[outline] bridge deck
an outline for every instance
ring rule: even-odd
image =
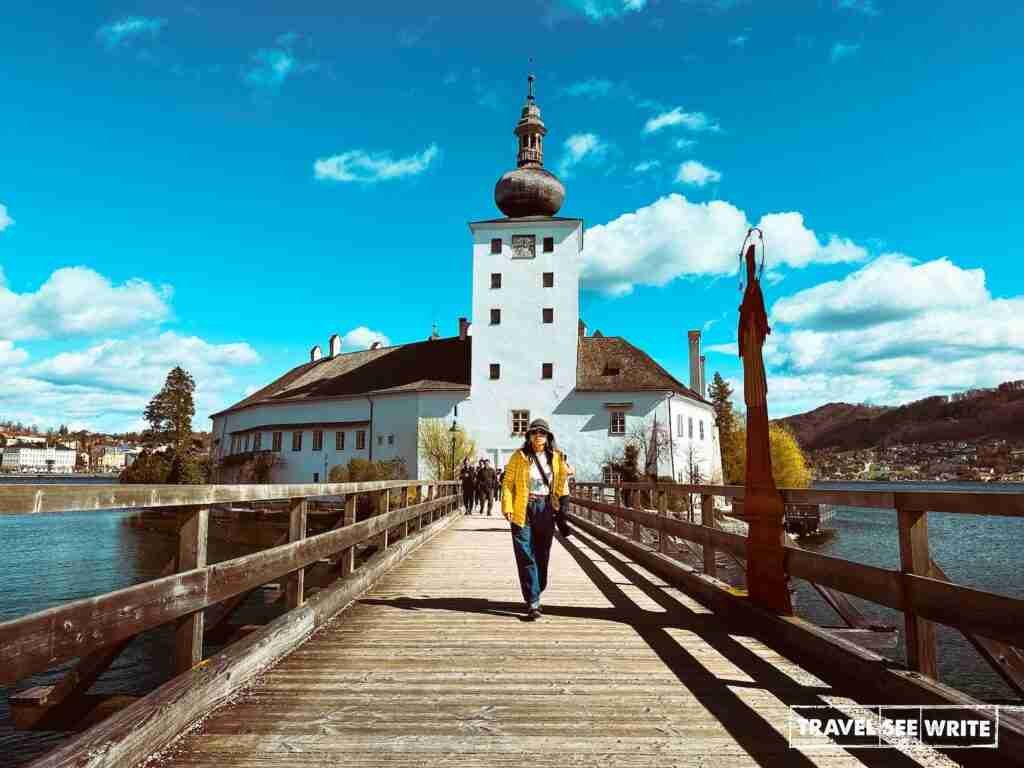
[[[465,518],[392,571],[372,590],[233,701],[214,712],[167,751],[157,764],[219,768],[254,766],[356,765],[493,766],[739,766],[956,765],[936,752],[919,762],[894,749],[804,753],[787,748],[787,705],[851,702],[848,698],[750,636],[729,632],[722,622],[693,600],[604,545],[580,535],[554,545],[551,566],[552,582],[544,596],[545,618],[535,623],[523,623],[508,526],[502,518]]]

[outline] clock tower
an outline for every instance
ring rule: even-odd
[[[514,133],[517,138],[517,167],[503,175],[495,186],[495,203],[506,217],[469,223],[473,238],[472,307],[471,398],[480,447],[516,448],[523,442],[520,431],[522,411],[529,412],[530,418],[550,418],[558,406],[576,387],[579,310],[579,276],[583,237],[583,220],[556,216],[566,195],[562,183],[543,166],[543,143],[547,132],[533,94],[534,77],[530,74],[527,97]]]

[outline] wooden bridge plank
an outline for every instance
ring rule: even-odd
[[[159,757],[159,765],[228,768],[330,765],[564,766],[579,764],[626,767],[683,764],[699,759],[702,766],[864,766],[862,759],[841,751],[811,754],[789,749],[786,736],[788,705],[854,701],[772,649],[708,612],[691,609],[693,600],[647,569],[581,536],[553,546],[550,585],[544,596],[545,617],[536,623],[521,622],[522,607],[507,524],[500,519],[464,518],[391,572],[368,593],[231,702],[216,711]],[[898,752],[876,751],[871,766],[913,766],[919,763]],[[933,752],[930,765],[955,765]]]

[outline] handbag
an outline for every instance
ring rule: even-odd
[[[572,532],[563,513],[561,501],[560,498],[558,509],[554,509],[554,505],[552,503],[554,522],[561,536],[565,538],[571,536]],[[538,469],[544,482],[549,488],[549,492],[553,493],[554,489],[549,481],[548,477],[538,459],[535,453],[531,453],[531,457]]]

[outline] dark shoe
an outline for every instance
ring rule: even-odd
[[[535,609],[530,609],[525,618],[528,621],[534,621],[542,617],[542,613],[539,609],[533,608]]]

